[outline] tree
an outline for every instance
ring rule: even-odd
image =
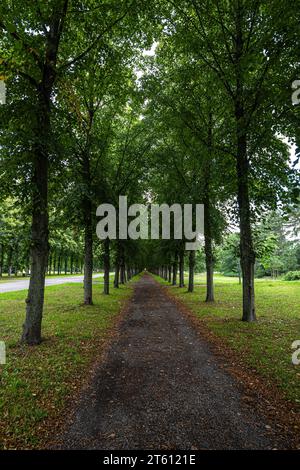
[[[98,8],[93,8],[93,2],[85,2],[72,9],[68,0],[53,0],[46,3],[36,2],[34,6],[18,1],[13,3],[6,1],[1,4],[1,16],[0,27],[3,33],[0,44],[3,50],[0,74],[4,68],[4,73],[11,76],[10,83],[23,84],[23,94],[30,97],[30,119],[25,121],[29,128],[31,140],[26,142],[31,175],[31,211],[32,215],[31,236],[31,272],[30,283],[26,305],[26,316],[21,340],[29,344],[38,344],[41,340],[41,329],[44,295],[45,275],[49,250],[48,195],[48,182],[49,164],[53,154],[53,131],[51,121],[54,105],[54,97],[63,81],[64,74],[87,56],[115,27],[125,19],[129,11],[134,11],[134,2],[110,2]],[[82,46],[83,31],[89,31],[89,36]],[[127,32],[131,25],[127,24]]]
[[[275,81],[278,86],[278,77],[288,65],[288,51],[295,37],[297,28],[295,22],[288,20],[292,30],[288,32],[283,26],[290,11],[289,6],[286,2],[272,2],[272,11],[269,4],[248,0],[237,0],[233,2],[184,2],[170,1],[172,6],[169,19],[170,34],[176,36],[182,49],[191,53],[194,60],[211,70],[223,94],[222,101],[228,112],[228,130],[234,151],[238,209],[240,229],[240,249],[243,278],[243,321],[255,321],[254,278],[255,254],[251,224],[253,215],[251,209],[251,174],[255,165],[255,157],[258,151],[268,148],[268,144],[262,136],[274,134],[274,125],[278,124],[277,118],[282,111],[281,103],[276,99],[277,87],[272,85]],[[281,16],[276,21],[276,15]]]

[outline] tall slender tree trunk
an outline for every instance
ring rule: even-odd
[[[105,295],[109,295],[109,285],[110,265],[110,241],[107,237],[104,241],[104,293]]]
[[[177,283],[177,279],[178,261],[178,256],[177,251],[174,256],[173,267],[172,265],[173,270],[172,277],[172,284],[174,287]]]
[[[122,244],[120,247],[120,284],[125,284],[126,282],[126,275],[125,262],[125,258],[124,247]]]
[[[51,275],[52,269],[52,251],[51,251],[48,257],[48,275]]]
[[[240,285],[242,281],[241,278],[241,270],[240,261],[238,261],[237,264],[237,269],[238,275],[239,283]]]
[[[2,277],[3,272],[4,256],[4,245],[2,242],[1,247],[0,263],[0,277]]]
[[[253,245],[251,224],[250,217],[250,208],[248,182],[248,163],[246,151],[246,140],[242,138],[243,139],[239,139],[237,161],[238,185],[238,197],[240,224],[240,243],[241,261],[243,292],[243,313],[242,320],[244,321],[251,322],[256,320],[255,307],[254,280],[255,255]]]
[[[193,292],[194,290],[194,278],[195,260],[195,252],[193,249],[189,254],[189,279],[188,288],[188,292]]]
[[[57,252],[55,249],[53,264],[53,271],[54,275],[56,274],[56,270],[57,256]]]
[[[85,242],[84,255],[84,305],[93,305],[92,290],[93,261],[93,243],[92,220],[92,205],[90,199],[86,198],[83,205],[84,213],[84,238]]]
[[[243,67],[242,60],[244,47],[243,32],[242,28],[243,22],[243,12],[242,5],[238,2],[236,18],[236,52],[235,56],[236,84],[235,110],[236,130],[236,143],[237,147],[236,156],[236,164],[238,191],[239,221],[240,225],[240,241],[241,263],[243,286],[243,310],[242,321],[252,322],[256,320],[254,286],[254,277],[255,255],[252,235],[250,209],[249,186],[249,162],[247,152],[247,129],[244,99]]]
[[[115,288],[119,288],[119,280],[120,268],[119,263],[117,260],[115,267],[114,285]]]
[[[117,241],[116,252],[115,267],[114,286],[115,288],[119,288],[120,274],[120,245],[119,241]]]
[[[49,144],[52,140],[50,124],[51,108],[51,98],[56,76],[56,65],[60,40],[68,7],[68,0],[62,0],[53,9],[49,21],[49,28],[45,45],[44,61],[41,67],[41,82],[37,84],[37,96],[35,140],[33,156],[32,189],[33,187],[32,204],[31,249],[31,273],[28,293],[26,301],[26,314],[21,341],[31,345],[41,343],[41,329],[44,299],[45,276],[49,249],[48,242],[48,166]]]
[[[33,158],[33,164],[34,168],[32,186],[33,184],[32,213],[31,236],[31,273],[28,293],[26,301],[26,314],[21,341],[30,345],[39,344],[41,341],[41,329],[44,299],[45,274],[47,266],[48,254],[48,239],[49,235],[48,230],[48,154],[47,143],[50,138],[50,95],[52,88],[45,90],[45,96],[39,97],[40,103],[38,110],[39,115],[38,120],[41,129],[40,142],[36,142],[36,149]]]
[[[183,249],[181,249],[179,255],[179,286],[180,288],[184,287],[184,253]]]
[[[205,159],[204,168],[204,232],[205,246],[204,248],[205,252],[206,274],[206,302],[214,302],[214,281],[213,277],[214,271],[213,243],[212,230],[212,209],[211,178],[211,170],[212,148],[213,129],[212,112],[209,113],[208,136],[208,154]]]
[[[172,267],[170,263],[168,266],[168,282],[171,283],[172,281]]]
[[[61,252],[59,252],[58,259],[58,275],[62,274],[61,273]]]
[[[16,244],[14,250],[14,266],[15,276],[18,277],[19,265],[19,248],[18,244]]]
[[[8,277],[11,277],[12,271],[12,248],[10,245],[8,252],[7,261],[8,273]]]
[[[205,247],[205,252],[206,274],[206,302],[210,302],[214,301],[214,260],[212,244],[211,223],[211,219],[210,207],[208,203],[204,203],[204,225]]]

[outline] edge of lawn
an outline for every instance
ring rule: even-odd
[[[236,379],[237,385],[242,395],[243,401],[249,406],[254,408],[260,413],[265,416],[272,425],[270,432],[276,430],[286,437],[287,441],[292,443],[292,448],[300,450],[300,440],[299,436],[300,424],[300,407],[294,402],[288,399],[276,382],[264,376],[248,362],[242,355],[242,351],[233,349],[224,337],[220,336],[212,330],[207,322],[197,315],[197,313],[180,298],[173,291],[176,287],[158,276],[150,273],[154,280],[158,283],[170,300],[174,302],[182,313],[193,326],[199,335],[209,346],[219,362],[221,368],[225,370]]]
[[[16,396],[16,400],[8,404],[0,401],[0,450],[7,450],[20,449],[24,450],[41,449],[47,449],[65,427],[72,417],[73,412],[84,390],[89,386],[96,368],[103,359],[110,344],[117,334],[119,325],[127,311],[134,291],[134,285],[141,275],[137,275],[123,287],[119,287],[120,298],[115,302],[109,318],[106,325],[95,334],[78,345],[71,345],[74,362],[70,361],[70,356],[64,356],[64,348],[57,350],[52,349],[53,338],[46,336],[40,346],[26,346],[19,344],[13,345],[13,353],[16,358],[24,359],[31,358],[32,370],[23,372],[21,368],[21,364],[16,361],[14,370],[10,367],[0,367],[0,383],[5,380],[5,375],[16,371],[21,373],[20,382],[13,385]],[[62,369],[58,375],[53,378],[54,387],[43,397],[38,385],[38,379],[44,380],[40,359],[34,365],[35,355],[41,356],[52,353],[58,368]],[[22,404],[18,403],[18,386],[22,396],[24,386],[32,410],[32,418],[22,420]],[[74,303],[74,307],[70,309],[75,311],[79,308],[90,308],[89,306],[78,305]],[[104,302],[113,298],[113,294],[101,297]],[[59,375],[64,378],[60,388]],[[101,316],[101,305],[96,305],[91,308],[98,307]],[[46,410],[46,414],[39,414],[39,410]],[[13,419],[9,416],[13,409]],[[62,286],[52,286],[47,288],[58,287]],[[60,341],[64,341],[63,336]]]

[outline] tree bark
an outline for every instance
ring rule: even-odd
[[[204,249],[205,253],[206,273],[206,302],[214,302],[214,282],[213,278],[214,270],[213,242],[212,227],[212,199],[211,176],[212,144],[213,146],[213,118],[211,110],[209,114],[208,135],[208,154],[205,159],[203,169],[204,167],[204,234],[205,244]]]
[[[48,155],[46,139],[50,139],[50,90],[45,90],[46,96],[39,96],[40,104],[38,107],[38,119],[41,131],[40,142],[36,144],[36,149],[33,158],[34,171],[32,184],[33,186],[32,209],[31,242],[31,273],[28,293],[26,301],[26,314],[21,341],[30,345],[39,344],[41,341],[41,329],[44,299],[44,292],[45,278],[48,256],[48,239],[49,235],[48,230]]]
[[[58,270],[58,275],[62,274],[61,273],[61,252],[59,252],[58,259],[58,267],[57,272]]]
[[[84,305],[93,305],[92,290],[93,261],[93,244],[92,221],[92,205],[90,199],[86,198],[84,201],[83,206],[84,213],[85,241],[84,269]]]
[[[240,285],[242,281],[241,278],[241,270],[240,261],[238,261],[237,265],[237,269],[239,281],[239,283]]]
[[[3,272],[4,256],[4,245],[2,242],[1,246],[1,250],[0,263],[0,277],[2,277]]]
[[[120,263],[116,262],[115,269],[114,286],[115,288],[119,288],[119,279],[120,269],[119,264]]]
[[[117,241],[116,252],[115,267],[114,286],[115,288],[119,288],[120,272],[120,246],[119,241]]]
[[[193,292],[194,290],[194,278],[195,260],[195,252],[196,251],[192,250],[189,255],[189,279],[188,288],[188,292]]]
[[[239,222],[240,224],[240,242],[241,264],[243,284],[243,310],[242,321],[252,322],[256,320],[254,286],[254,275],[255,255],[252,235],[250,211],[249,184],[249,164],[247,152],[247,127],[244,100],[243,65],[242,66],[243,48],[244,48],[242,26],[243,22],[242,15],[242,7],[238,5],[236,20],[236,88],[235,109],[236,131],[236,143],[237,147],[236,156],[236,165],[238,189]]]
[[[50,255],[48,257],[48,275],[51,275],[52,269],[52,251],[50,251]]]
[[[120,284],[125,284],[126,282],[126,274],[125,263],[125,259],[124,248],[122,244],[120,247]]]
[[[104,293],[105,295],[109,295],[109,285],[110,265],[110,241],[107,237],[104,241]]]
[[[179,286],[180,288],[184,287],[184,252],[183,250],[180,250],[179,259]]]
[[[177,274],[178,266],[177,264],[178,256],[176,252],[174,256],[173,267],[172,280],[172,284],[174,287],[177,283]]]
[[[243,289],[243,313],[242,320],[244,321],[251,322],[256,320],[255,307],[254,282],[254,275],[255,255],[253,245],[250,217],[250,210],[248,182],[248,164],[245,143],[244,139],[239,139],[239,146],[237,160],[238,186],[238,197],[240,224],[240,242],[241,262]]]
[[[54,276],[56,274],[56,270],[57,256],[57,252],[56,249],[54,253],[53,268],[53,272]]]
[[[12,247],[10,246],[8,251],[7,262],[8,273],[8,277],[11,277],[12,271]]]
[[[48,167],[49,143],[52,139],[50,126],[51,106],[51,98],[56,76],[56,65],[60,40],[69,3],[65,0],[53,8],[49,23],[49,29],[46,39],[44,61],[41,67],[41,82],[37,84],[37,96],[35,142],[33,151],[32,204],[31,247],[31,274],[28,293],[26,301],[26,314],[21,341],[31,345],[41,343],[41,329],[44,299],[45,276],[49,249],[48,242],[49,235],[48,230]]]
[[[214,301],[214,282],[213,278],[214,270],[214,261],[212,243],[211,224],[211,220],[210,205],[207,201],[204,205],[204,226],[205,248],[206,275],[206,302],[210,302]]]
[[[168,282],[171,283],[172,281],[172,267],[170,263],[168,266]]]

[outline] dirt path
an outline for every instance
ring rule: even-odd
[[[120,326],[120,335],[111,345],[104,363],[99,366],[94,380],[77,409],[73,422],[63,436],[59,447],[66,449],[236,449],[252,449],[281,447],[268,430],[267,423],[242,401],[242,397],[233,378],[222,369],[205,341],[201,339],[187,319],[164,293],[162,288],[150,277],[145,276],[136,284],[134,297],[128,313]]]

